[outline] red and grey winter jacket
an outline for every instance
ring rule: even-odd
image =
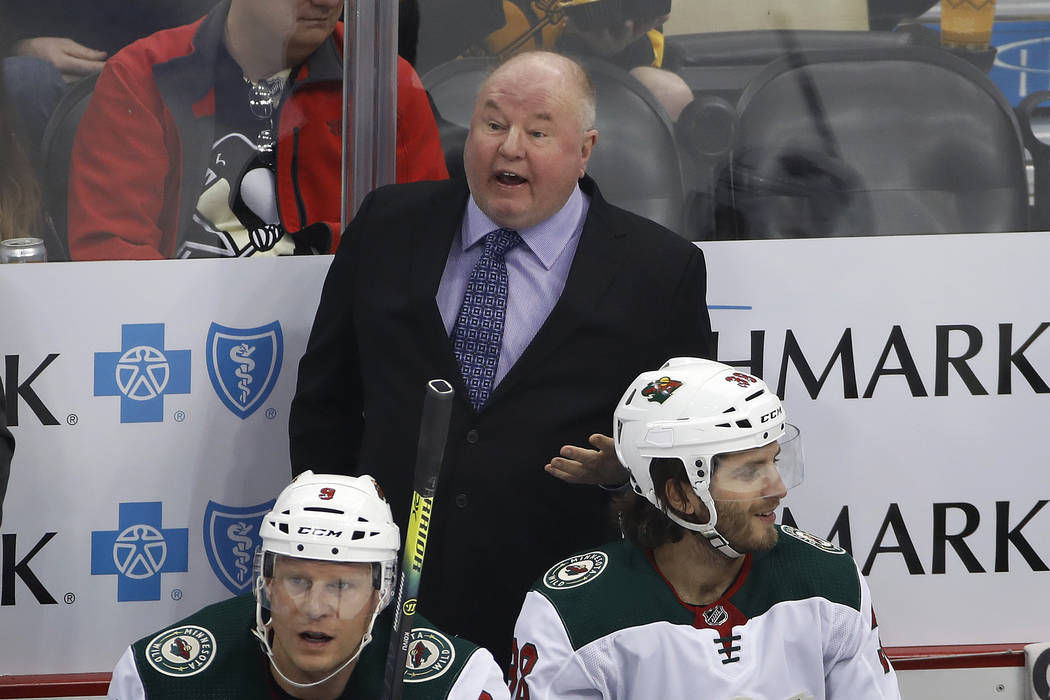
[[[152,259],[172,257],[192,221],[215,135],[215,89],[212,78],[230,4],[224,1],[198,22],[157,33],[131,44],[107,61],[76,134],[71,163],[68,208],[70,246],[73,259]],[[326,225],[331,233],[331,253],[338,246],[341,202],[342,24],[303,64],[293,69],[287,95],[277,115],[276,184],[280,223],[292,234],[311,225]],[[396,173],[397,182],[446,178],[447,172],[435,122],[422,83],[410,65],[399,58]]]

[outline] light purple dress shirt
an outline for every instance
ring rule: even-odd
[[[572,263],[589,207],[589,199],[577,185],[564,206],[556,213],[538,225],[517,232],[524,242],[508,252],[505,258],[508,272],[508,296],[503,339],[495,380],[497,385],[521,356],[550,313],[562,292]],[[453,240],[436,296],[436,300],[447,332],[451,336],[471,273],[484,248],[483,240],[486,235],[500,227],[482,212],[471,195],[468,202],[461,230]]]

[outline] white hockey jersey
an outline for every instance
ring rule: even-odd
[[[681,602],[648,553],[625,540],[571,557],[553,566],[527,595],[516,625],[510,681],[512,698],[535,700],[601,698],[621,700],[823,700],[899,699],[897,678],[881,647],[868,588],[854,561],[845,551],[828,542],[788,526],[780,526],[779,543],[769,552],[748,555],[736,580],[722,598],[702,607]]]

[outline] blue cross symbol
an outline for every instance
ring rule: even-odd
[[[94,364],[94,396],[121,396],[121,423],[163,422],[164,394],[190,394],[190,350],[164,350],[164,324],[122,324],[121,352],[96,352]]]
[[[118,575],[117,598],[118,602],[133,601],[160,600],[161,574],[188,571],[188,528],[163,529],[161,525],[162,502],[119,503],[118,529],[110,531],[93,531],[91,535],[91,575]]]

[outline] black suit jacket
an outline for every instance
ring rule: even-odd
[[[529,346],[493,392],[480,414],[473,411],[435,297],[452,241],[461,224],[469,192],[463,179],[387,186],[370,194],[348,229],[330,268],[298,379],[290,417],[292,472],[372,473],[384,489],[404,535],[410,501],[418,429],[426,381],[447,378],[457,391],[431,528],[420,596],[421,610],[440,627],[488,647],[500,661],[507,661],[514,621],[528,587],[561,557],[617,536],[607,509],[607,494],[597,487],[566,484],[547,474],[543,467],[566,444],[586,446],[591,433],[611,434],[613,407],[639,372],[659,367],[670,356],[709,354],[710,326],[705,300],[706,268],[700,250],[657,224],[605,203],[594,182],[585,176],[580,185],[592,200],[563,294]]]

